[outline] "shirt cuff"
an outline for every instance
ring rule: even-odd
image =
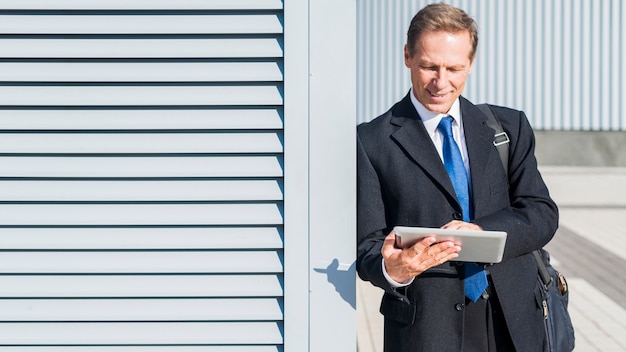
[[[392,279],[388,274],[385,267],[384,257],[382,260],[382,271],[385,278],[388,282],[392,288],[397,289],[395,288],[400,288],[408,286],[414,281],[414,277],[409,280],[403,283],[399,283]]]

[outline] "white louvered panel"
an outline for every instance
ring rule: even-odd
[[[18,154],[27,153],[49,153],[53,154],[72,153],[103,154],[136,153],[281,153],[283,149],[281,138],[277,132],[265,132],[261,131],[246,133],[215,133],[211,132],[199,133],[116,133],[34,133],[0,133],[0,153]]]
[[[19,226],[23,225],[34,226],[97,225],[123,225],[127,226],[148,225],[267,225],[282,224],[282,216],[280,207],[276,204],[257,204],[253,203],[231,204],[224,204],[0,204],[0,225],[9,226]]]
[[[63,110],[0,110],[0,130],[67,130],[71,129],[106,130],[123,129],[121,130],[150,129],[156,130],[165,129],[171,130],[192,129],[281,129],[283,125],[280,110],[272,108],[263,108],[243,109],[180,109],[160,110],[154,109],[132,110],[109,110],[103,109],[93,110],[85,109]]]
[[[0,9],[27,10],[69,10],[67,9],[79,10],[179,10],[250,10],[283,9],[283,2],[280,0],[93,0],[87,1],[65,0],[57,0],[53,1],[47,0],[0,0]]]
[[[237,86],[79,86],[0,86],[0,105],[25,106],[163,106],[172,105],[176,106],[201,105],[282,105],[282,95],[277,85],[239,85]]]
[[[282,272],[282,265],[278,251],[266,250],[264,251],[191,251],[135,252],[131,251],[113,252],[9,252],[3,252],[0,256],[0,273],[59,273],[63,274],[76,273],[86,274],[101,273],[247,273],[251,272],[264,273],[271,273]]]
[[[184,62],[166,63],[154,62],[150,63],[140,62],[92,62],[88,63],[84,62],[0,62],[0,81],[11,82],[240,82],[249,81],[258,82],[283,80],[282,72],[277,62]]]
[[[121,298],[136,297],[161,297],[165,298],[182,297],[278,297],[283,295],[282,280],[277,274],[264,274],[176,275],[151,275],[0,275],[0,297],[9,298],[86,298],[117,297]]]
[[[64,346],[60,347],[44,346],[20,346],[18,352],[283,352],[284,350],[277,346],[262,345],[252,346],[235,346],[147,346],[80,346]],[[16,352],[15,347],[6,347],[0,346],[0,352]]]
[[[46,39],[0,38],[0,58],[143,58],[260,58],[283,57],[283,52],[279,38],[269,38],[259,38],[235,39],[231,38],[207,39],[136,39],[132,38],[116,39],[62,39],[52,38]]]
[[[32,15],[0,15],[0,34],[158,34],[166,33],[171,34],[251,34],[282,33],[282,26],[279,16],[275,14],[260,13],[255,15],[140,15]]]
[[[0,243],[2,249],[36,250],[45,249],[65,249],[69,250],[84,249],[90,250],[97,249],[103,250],[128,249],[226,249],[243,248],[258,249],[283,248],[283,242],[279,228],[273,227],[220,227],[198,228],[193,227],[171,228],[0,228]]]
[[[7,4],[17,10],[0,13],[0,90],[0,313],[0,346],[70,351],[95,349],[169,351],[278,352],[283,341],[283,196],[282,191],[283,17],[281,0],[123,0],[78,2],[25,0],[18,5],[12,0]],[[0,0],[0,11],[8,1]]]
[[[0,323],[0,344],[67,344],[71,345],[82,344],[101,344],[106,345],[123,344],[282,344],[282,335],[279,323],[273,322],[254,322],[162,323],[151,323]]]
[[[275,298],[216,298],[214,299],[53,299],[43,299],[39,300],[23,299],[0,300],[0,322],[17,321],[140,321],[253,321],[271,320],[276,321],[284,319],[279,299]]]
[[[0,180],[0,201],[155,201],[257,201],[282,200],[282,193],[279,182],[275,180],[207,180],[185,181],[174,180],[168,181],[85,181],[48,181],[32,180],[26,181]]]
[[[216,156],[202,157],[198,156],[190,157],[181,156],[175,157],[4,157],[0,157],[0,177],[282,177],[282,168],[280,158],[273,156],[243,156],[221,157]]]

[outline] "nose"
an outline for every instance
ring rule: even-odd
[[[447,76],[449,75],[445,69],[441,69],[439,70],[438,70],[436,75],[434,79],[433,80],[433,84],[437,87],[444,88],[447,84],[448,80]]]

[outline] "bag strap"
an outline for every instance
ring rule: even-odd
[[[486,122],[488,126],[495,130],[493,143],[499,154],[504,170],[508,178],[508,161],[510,140],[507,133],[504,130],[500,122],[497,118],[495,114],[487,104],[478,104],[477,106],[488,118]],[[539,250],[536,250],[531,253],[537,263],[539,274],[544,285],[548,286],[552,280],[552,278],[548,270],[541,254]]]
[[[486,122],[488,126],[495,130],[494,138],[493,143],[497,150],[499,154],[505,173],[508,175],[509,148],[510,140],[507,133],[504,130],[500,122],[496,117],[490,107],[486,104],[480,104],[476,105],[488,118]]]
[[[552,278],[546,266],[542,256],[539,250],[536,250],[532,252],[533,256],[538,265],[538,269],[542,282],[546,288],[549,285],[552,280]]]

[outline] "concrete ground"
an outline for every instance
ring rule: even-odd
[[[626,168],[619,167],[607,168],[573,167],[542,167],[541,172],[560,211],[560,227],[552,242],[547,247],[552,257],[552,264],[566,276],[570,287],[569,309],[576,334],[576,352],[601,352],[626,351],[626,227],[621,223],[626,221]],[[378,310],[382,291],[370,284],[357,279],[358,352],[382,352],[383,319]]]

